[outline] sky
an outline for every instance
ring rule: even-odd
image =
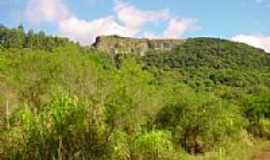
[[[103,35],[111,35],[116,34],[121,36],[125,36],[143,38],[178,38],[201,37],[214,37],[227,39],[229,40],[243,42],[270,52],[270,0],[0,0],[0,23],[8,27],[15,27],[23,23],[26,30],[33,29],[37,32],[41,30],[49,34],[66,37],[79,42],[83,45],[88,45],[94,42],[96,36]]]

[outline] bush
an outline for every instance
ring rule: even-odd
[[[139,134],[137,138],[134,140],[133,147],[133,153],[134,159],[141,160],[171,160],[175,158],[176,158],[176,156],[173,143],[172,144],[172,139],[169,133],[169,132],[160,131],[156,130],[158,131],[152,131]]]
[[[270,139],[270,120],[268,119],[260,119],[259,121],[255,122],[250,122],[249,126],[248,127],[248,131],[254,135],[254,136],[263,138]]]
[[[166,128],[172,132],[176,143],[180,143],[182,147],[186,149],[189,153],[200,153],[208,151],[224,139],[230,137],[238,137],[240,132],[244,129],[245,122],[241,115],[236,106],[231,105],[216,98],[206,94],[194,94],[177,95],[180,96],[186,96],[179,99],[175,104],[171,104],[161,110],[157,118],[157,123],[160,128]]]
[[[14,127],[10,130],[6,132],[7,135],[11,135],[10,139],[12,138],[17,139],[20,143],[14,147],[11,151],[8,152],[9,146],[5,147],[4,151],[10,154],[5,155],[9,158],[14,157],[17,159],[67,159],[71,158],[76,159],[96,159],[105,157],[107,153],[110,155],[107,131],[104,129],[104,125],[101,113],[93,107],[86,108],[84,104],[79,102],[78,98],[70,96],[66,94],[55,95],[48,105],[39,113],[32,112],[28,106],[13,120],[15,124],[20,126],[19,129]],[[21,131],[15,136],[11,133],[14,133],[14,129]]]
[[[253,135],[258,137],[270,139],[269,125],[270,117],[270,102],[269,93],[266,92],[266,93],[261,94],[260,96],[256,96],[248,97],[248,99],[246,103],[245,104],[244,113],[246,117],[249,121],[248,131],[253,134]]]
[[[112,150],[111,159],[114,160],[129,160],[131,155],[130,150],[129,141],[128,143],[129,136],[125,132],[118,130],[116,130],[112,135],[112,143],[111,141]]]

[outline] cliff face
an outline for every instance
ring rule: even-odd
[[[146,52],[154,50],[170,50],[176,47],[184,42],[184,40],[164,39],[157,39],[153,40],[147,39],[138,39],[134,38],[120,37],[115,35],[113,36],[103,36],[97,37],[96,41],[93,45],[93,47],[103,51],[108,52],[114,54],[135,54],[139,55],[144,56]]]

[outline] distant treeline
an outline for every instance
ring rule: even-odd
[[[18,27],[10,29],[2,25],[0,25],[0,45],[5,48],[24,48],[37,49],[49,51],[53,51],[51,50],[58,47],[64,46],[67,44],[72,43],[74,43],[69,40],[70,39],[51,36],[46,35],[45,32],[41,31],[37,33],[35,33],[31,28],[27,33],[25,30],[23,26],[24,25],[19,25]]]

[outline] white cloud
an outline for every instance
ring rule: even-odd
[[[25,10],[25,13],[27,20],[34,24],[38,24],[44,22],[57,22],[65,19],[69,17],[70,15],[69,11],[68,10],[62,2],[61,4],[61,0],[29,0],[27,6]]]
[[[196,20],[192,19],[184,19],[174,18],[170,18],[168,22],[168,24],[166,28],[161,35],[157,35],[153,33],[149,32],[145,32],[144,35],[145,38],[156,39],[162,39],[166,38],[173,39],[181,38],[183,35],[183,34],[192,29],[195,29],[195,24]]]
[[[248,35],[240,34],[238,35],[237,35],[231,38],[232,41],[235,41],[245,43],[255,47],[263,49],[267,52],[270,52],[270,37],[259,35]]]
[[[114,10],[116,14],[119,21],[125,26],[131,30],[135,33],[141,32],[140,31],[141,27],[150,22],[158,22],[162,20],[165,20],[169,19],[169,15],[168,10],[161,10],[155,11],[145,10],[147,11],[141,10],[129,4],[119,0],[116,0]]]
[[[105,35],[116,34],[124,36],[134,36],[131,30],[122,25],[118,24],[113,16],[102,17],[92,20],[87,20],[81,19],[72,14],[67,8],[61,0],[30,0],[25,10],[25,13],[28,21],[33,24],[39,24],[45,22],[53,23],[57,25],[60,35],[67,37],[75,41],[77,41],[84,45],[89,44],[93,42],[95,37],[99,35]]]
[[[114,14],[110,16],[101,17],[93,20],[87,20],[76,17],[65,5],[62,0],[29,0],[28,4],[25,10],[25,14],[28,21],[32,24],[48,23],[52,23],[56,25],[61,36],[65,36],[84,45],[87,45],[93,42],[96,36],[101,35],[109,35],[116,34],[122,36],[133,36],[137,37],[144,33],[144,37],[159,38],[157,37],[168,38],[178,38],[185,32],[193,25],[193,21],[189,19],[185,19],[175,18],[170,15],[168,10],[142,10],[120,0],[115,0]],[[169,24],[163,34],[157,35],[147,32],[143,31],[145,25],[149,23],[153,24],[157,24],[162,21]]]
[[[194,20],[190,19],[183,19],[171,18],[169,22],[167,27],[163,34],[163,37],[170,38],[178,38],[182,36],[187,30],[191,29],[194,23]]]
[[[74,17],[64,20],[59,23],[59,28],[61,36],[62,35],[67,36],[73,40],[78,41],[82,44],[85,45],[89,44],[94,41],[94,37],[101,35],[110,35],[115,34],[123,36],[133,36],[133,34],[126,28],[118,24],[112,16],[108,16],[110,17],[105,17],[97,19],[92,21],[88,21]]]

